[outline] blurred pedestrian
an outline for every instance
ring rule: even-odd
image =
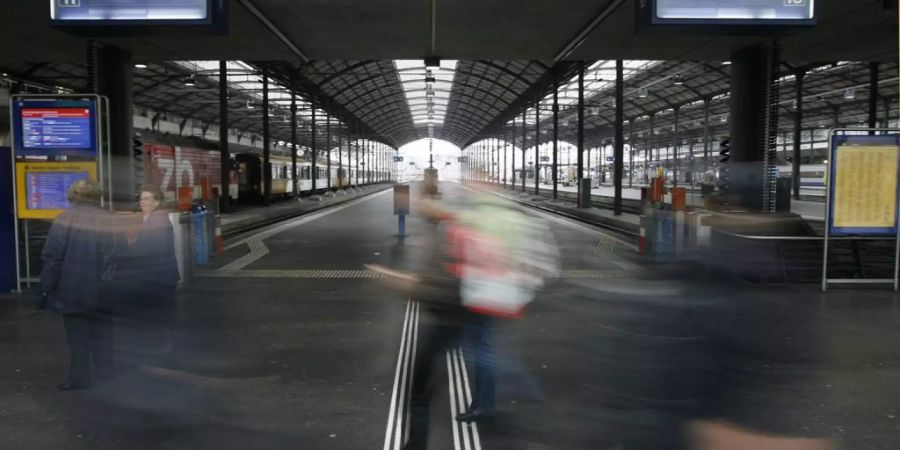
[[[116,279],[123,313],[130,317],[129,323],[136,331],[140,340],[137,344],[142,347],[145,353],[156,356],[168,356],[173,350],[169,329],[177,314],[176,292],[179,278],[174,245],[174,231],[167,212],[162,208],[163,194],[159,187],[154,185],[144,185],[141,189],[139,204],[140,210],[140,223],[124,234],[124,240],[120,239],[116,257]]]
[[[68,380],[58,387],[65,391],[90,388],[94,382],[112,379],[114,372],[113,348],[114,332],[112,319],[109,309],[109,299],[101,298],[102,286],[109,267],[109,257],[113,241],[112,221],[110,215],[100,207],[101,191],[99,184],[89,180],[80,180],[71,186],[66,196],[72,207],[58,217],[51,227],[42,254],[41,287],[47,299],[48,307],[62,314],[70,353],[70,368]]]

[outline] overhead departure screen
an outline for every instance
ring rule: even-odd
[[[751,21],[810,20],[814,19],[814,0],[655,0],[655,17],[660,19],[679,20],[707,20],[726,21],[730,20]]]
[[[55,21],[203,21],[209,19],[209,0],[51,0],[51,19]]]

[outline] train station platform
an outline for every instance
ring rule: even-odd
[[[293,217],[333,206],[347,201],[393,187],[390,182],[370,185],[360,186],[354,189],[340,190],[317,196],[306,196],[295,199],[288,198],[273,201],[270,205],[265,206],[257,205],[237,205],[230,211],[222,215],[221,224],[223,235],[228,236],[242,232],[268,224],[289,219]]]
[[[629,240],[567,218],[529,207],[533,220],[545,220],[561,256],[561,272],[550,280],[521,320],[497,321],[493,327],[497,389],[497,417],[474,425],[460,425],[451,418],[472,398],[474,377],[458,351],[443,352],[436,363],[428,449],[518,449],[685,448],[686,430],[700,430],[713,424],[729,424],[764,442],[809,443],[801,438],[829,438],[844,448],[889,449],[899,440],[897,399],[886,394],[899,375],[897,296],[882,290],[818,292],[814,287],[752,286],[697,267],[663,265],[638,259]],[[162,359],[149,359],[139,331],[122,319],[115,332],[121,365],[115,379],[85,391],[61,392],[55,388],[68,372],[65,334],[59,316],[33,310],[29,296],[0,299],[0,448],[148,449],[171,448],[212,449],[397,449],[406,433],[412,353],[421,348],[435,320],[426,299],[412,299],[388,287],[380,275],[365,268],[368,263],[414,272],[430,225],[412,215],[405,240],[398,238],[390,189],[366,195],[229,239],[227,251],[180,291],[178,318],[171,331],[172,351]],[[470,192],[465,185],[441,183],[441,202],[462,202]]]

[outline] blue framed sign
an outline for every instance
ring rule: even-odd
[[[71,159],[94,160],[98,158],[99,137],[98,100],[97,96],[86,96],[81,98],[77,97],[54,98],[50,97],[26,97],[12,98],[11,107],[14,152],[17,159]]]
[[[833,134],[831,141],[828,175],[828,193],[827,216],[828,234],[832,236],[895,236],[898,230],[900,186],[900,135],[845,135]]]
[[[72,34],[90,36],[170,35],[172,34],[193,36],[193,33],[221,34],[227,32],[227,0],[50,0],[50,24]]]

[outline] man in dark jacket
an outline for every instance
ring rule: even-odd
[[[101,194],[100,186],[94,181],[82,180],[75,183],[68,192],[68,199],[72,207],[57,218],[51,228],[42,253],[43,268],[41,275],[41,286],[49,301],[48,306],[63,315],[70,353],[71,362],[69,380],[58,387],[63,390],[89,389],[95,378],[99,380],[112,378],[113,372],[113,323],[100,295],[112,240],[113,226],[110,215],[99,206]]]

